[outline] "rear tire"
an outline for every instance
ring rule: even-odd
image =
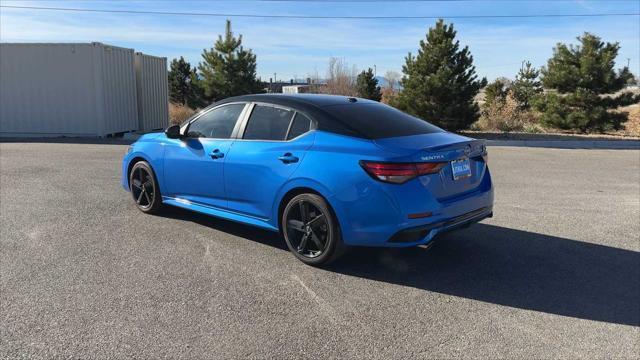
[[[160,209],[162,205],[162,201],[158,183],[155,175],[150,165],[145,161],[139,161],[132,168],[129,175],[129,184],[130,190],[137,208],[143,212],[150,214],[157,213]]]
[[[345,246],[342,240],[338,222],[328,204],[321,196],[310,193],[306,193],[295,196],[288,202],[282,214],[281,222],[282,232],[289,249],[297,258],[306,264],[314,266],[325,265],[339,257],[345,251]]]

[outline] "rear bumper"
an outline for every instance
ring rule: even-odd
[[[369,185],[356,191],[367,196],[353,197],[354,192],[347,192],[341,197],[328,198],[339,219],[344,242],[348,245],[357,246],[405,247],[426,244],[439,234],[480,221],[485,218],[491,217],[493,213],[494,191],[490,175],[487,168],[478,187],[470,191],[449,198],[437,199],[423,187],[426,182],[439,180],[436,175],[428,176],[414,180],[402,187],[381,186]],[[427,214],[431,215],[411,219],[410,214]]]
[[[404,229],[397,232],[387,241],[392,246],[414,246],[428,243],[438,235],[457,229],[466,227],[472,224],[493,216],[493,211],[492,207],[485,207],[461,215],[445,221]]]

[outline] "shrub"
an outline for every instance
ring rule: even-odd
[[[179,124],[186,120],[193,115],[196,111],[186,106],[181,105],[172,103],[169,103],[169,120],[171,125],[175,124]]]
[[[389,87],[390,88],[384,88],[381,90],[382,96],[380,101],[388,105],[394,106],[394,105],[399,93],[399,91]]]
[[[541,130],[536,125],[536,119],[533,112],[520,109],[519,103],[510,92],[503,99],[497,98],[492,101],[485,104],[480,119],[471,127],[475,130],[498,131],[508,132],[509,131],[516,131],[537,132]]]
[[[484,87],[484,106],[486,107],[490,106],[495,102],[504,102],[508,93],[512,83],[509,79],[503,78],[498,78]]]

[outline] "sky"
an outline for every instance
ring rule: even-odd
[[[224,32],[225,19],[231,19],[234,34],[242,34],[244,48],[250,48],[257,56],[258,74],[264,81],[275,76],[278,80],[303,79],[317,72],[321,77],[325,74],[330,57],[339,57],[357,69],[376,68],[376,75],[383,76],[387,70],[400,72],[407,52],[415,52],[435,19],[309,19],[263,18],[98,13],[0,8],[0,42],[98,42],[130,48],[152,55],[173,58],[182,56],[194,65],[201,61],[201,50],[212,47],[218,35]],[[621,49],[616,60],[618,67],[625,66],[628,60],[633,73],[640,74],[640,16],[566,17],[538,18],[455,18],[455,16],[494,15],[640,13],[640,1],[577,1],[573,0],[521,1],[365,1],[240,1],[201,0],[191,1],[1,1],[0,5],[175,12],[238,14],[338,16],[438,16],[455,25],[461,45],[469,47],[479,76],[485,76],[490,80],[502,76],[513,78],[525,59],[537,67],[544,66],[557,42],[575,43],[575,38],[587,30],[607,41],[620,43]]]

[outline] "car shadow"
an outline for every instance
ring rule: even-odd
[[[172,206],[165,206],[158,215],[164,217],[185,221],[188,221],[239,237],[255,242],[288,251],[288,249],[283,239],[281,239],[278,233],[247,225],[206,215],[196,212]]]
[[[400,249],[354,247],[344,257],[326,267],[326,270],[353,276],[512,307],[583,319],[635,326],[640,326],[640,253],[634,251],[486,224],[476,224],[469,228],[448,234],[440,238],[431,249],[414,248]],[[164,211],[164,216],[191,221],[250,240],[287,250],[286,246],[276,233],[178,209]]]

